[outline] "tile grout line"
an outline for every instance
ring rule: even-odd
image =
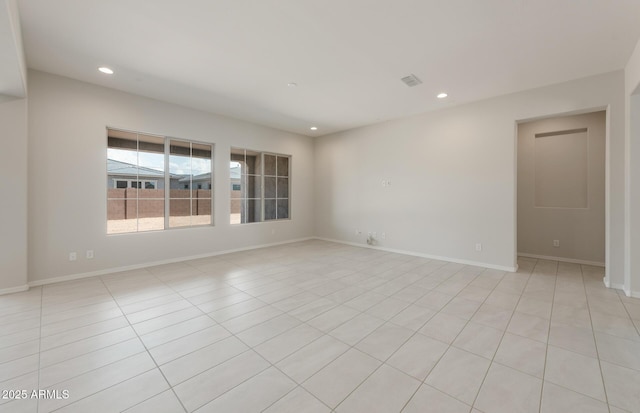
[[[620,301],[622,304],[623,308],[624,308],[627,315],[631,321],[632,324],[636,330],[636,331],[639,337],[640,335],[640,321],[639,319],[637,324],[635,321],[637,321],[632,317],[630,312],[625,303],[620,299]]]
[[[89,339],[94,338],[101,335],[110,333],[118,330],[128,326],[124,326],[122,327],[118,327],[110,330],[95,334],[82,338],[75,340],[46,349],[46,350],[43,351],[46,352],[53,350],[58,349],[65,346]],[[43,338],[47,338],[52,336],[46,336]]]
[[[381,366],[380,366],[373,372],[344,399],[342,401],[337,407],[351,394],[358,388],[374,373],[383,365],[386,365],[416,380],[420,383],[416,389],[405,403],[401,410],[405,408],[419,390],[422,385],[429,385],[425,382],[429,375],[448,351],[450,347],[452,347],[455,340],[466,327],[476,313],[484,303],[491,293],[489,293],[460,330],[450,343],[443,343],[449,346],[438,359],[430,371],[424,379],[420,380],[386,363],[391,358],[397,353],[399,349],[405,345],[409,340],[419,334],[419,330],[425,325],[434,317],[441,312],[442,309],[452,301],[466,288],[474,281],[481,276],[481,275],[485,270],[477,274],[462,288],[454,295],[436,312],[426,321],[422,325],[419,329],[415,330],[413,334],[410,336],[383,361]],[[428,291],[434,291],[441,285],[445,283],[458,274],[466,267],[474,267],[472,266],[463,265],[460,269],[438,283],[434,288]],[[491,291],[491,292],[495,291],[499,283],[498,281]],[[444,393],[466,405],[467,404],[446,393]],[[432,338],[437,341],[441,342],[440,340]],[[432,273],[438,270],[437,269],[431,272]],[[421,280],[417,280],[416,283],[420,281]],[[432,337],[426,336],[426,337],[430,338]],[[365,340],[363,339],[359,341]]]
[[[173,388],[160,368],[156,361],[151,354],[143,341],[138,333],[133,326],[125,316],[125,318],[130,327],[145,350],[145,351],[151,359],[159,372],[162,376],[165,381],[174,394],[176,398],[180,403],[185,412],[189,412],[188,411],[182,402],[178,397]],[[105,288],[112,296],[112,298],[120,310],[122,310],[119,304],[113,295],[104,281],[101,276],[99,278]],[[159,393],[151,397],[155,397],[165,391],[165,390]]]
[[[40,290],[40,295],[41,299],[40,306],[40,324],[38,350],[38,373],[37,375],[38,377],[37,381],[38,391],[40,386],[41,355],[42,337],[42,325],[43,307],[44,289],[43,285]],[[36,412],[38,412],[40,408],[40,400],[38,397],[36,400]]]
[[[499,281],[491,290],[491,292],[485,297],[466,323],[465,324],[451,341],[450,343],[446,343],[448,346],[427,374],[424,379],[421,380],[421,383],[411,396],[405,403],[402,408],[401,411],[405,409],[418,392],[422,385],[426,385],[462,403],[466,406],[469,406],[471,411],[473,407],[455,397],[436,388],[426,383],[427,379],[440,362],[444,356],[450,349],[457,338],[466,327],[477,312],[482,306],[497,287],[499,285]],[[421,328],[429,322],[432,318],[441,313],[441,310],[454,299],[467,287],[485,271],[480,273],[462,289],[455,295],[443,306],[426,322],[425,322]],[[457,349],[472,354],[466,350],[455,348]],[[437,285],[438,286],[447,281],[448,279]],[[504,273],[503,276],[500,281],[504,278]],[[396,353],[394,352],[391,357]]]
[[[151,369],[144,371],[126,379],[111,385],[87,395],[81,398],[63,406],[54,409],[51,412],[59,411],[60,409],[64,409],[76,403],[107,390],[145,374],[149,372],[155,370],[152,367]],[[144,353],[144,351],[141,351],[135,354],[113,362],[109,363],[102,367],[106,367],[107,366],[112,365],[120,361],[128,359]],[[83,374],[92,372],[98,370],[100,368],[93,369]],[[72,378],[73,379],[81,376],[82,374]],[[131,407],[130,405],[127,409]],[[163,390],[163,392],[167,390]],[[155,397],[156,395],[151,397]]]
[[[523,294],[531,278],[535,266],[528,274],[527,279],[519,295],[512,312],[507,323],[496,348],[490,360],[490,363],[478,388],[478,390],[471,405],[473,410],[474,407],[479,410],[475,405],[482,389],[485,381],[488,375],[497,353],[507,332],[509,326],[517,309]],[[497,288],[499,284],[497,284],[493,291]],[[513,369],[519,372],[521,370]],[[517,272],[514,274],[518,274]],[[514,368],[508,367],[512,369]]]
[[[124,317],[124,314],[119,314],[119,315],[109,318],[105,319],[79,326],[70,328],[50,334],[48,334],[41,337],[43,338],[47,338],[55,336],[60,334],[64,334],[87,327],[93,326],[101,323],[106,322],[113,320],[114,320],[120,317]],[[81,315],[77,317],[74,318],[78,318],[83,316]]]
[[[302,387],[304,390],[304,387],[300,384],[298,384],[296,380],[289,376],[283,371],[278,367],[272,363],[268,360],[266,360],[263,356],[253,349],[253,346],[249,346],[248,344],[238,337],[233,333],[225,328],[224,326],[220,324],[221,327],[226,329],[231,335],[235,337],[246,345],[255,353],[262,358],[273,367],[279,371],[291,380],[292,380],[292,382],[296,384],[296,387],[290,391],[296,390],[295,389],[298,387]],[[304,321],[297,319],[302,323],[300,324],[305,324],[317,330],[319,330],[306,322],[310,320],[319,316],[327,312],[340,305],[342,304],[337,304],[337,305],[317,315],[309,320],[305,321]],[[315,373],[312,376],[316,374],[320,371],[324,369],[327,365],[334,361],[341,356],[347,352],[349,350],[345,350],[345,352],[343,352],[330,362]],[[321,331],[323,334],[323,336],[321,336],[314,340],[310,343],[307,344],[308,345],[318,340],[325,335],[329,335],[329,334],[321,330],[318,331]],[[356,317],[358,316],[356,314],[355,316],[335,327],[336,328],[345,323],[351,320]],[[349,349],[353,348],[358,351],[360,351],[361,350],[355,349],[355,347],[343,342],[343,343],[349,347]],[[457,272],[450,276],[445,280],[438,284],[439,285],[444,282],[448,280],[448,278],[449,278],[457,273]],[[238,386],[255,376],[255,375],[250,378],[246,380],[234,387],[234,388]],[[285,394],[279,399],[274,402],[275,403],[281,399],[283,397],[287,395]],[[356,309],[353,310],[355,310],[360,314],[364,313],[365,312],[361,312]],[[292,328],[287,330],[282,333],[280,334],[282,334],[296,327],[292,327]],[[341,342],[342,342],[342,341],[332,336],[331,337],[333,338]],[[311,394],[317,399],[317,397],[316,396],[309,392],[307,391],[310,395]],[[223,396],[224,392],[223,394],[219,395],[216,399]],[[261,301],[263,301],[256,297],[253,297]],[[283,312],[283,314],[288,314],[288,312]],[[264,323],[269,321],[272,319],[262,322]],[[318,399],[321,402],[326,405],[326,404],[319,399]],[[442,266],[446,265],[447,263],[445,262]],[[173,287],[170,286],[168,287],[173,289]],[[265,304],[270,306],[270,304],[266,303]],[[233,389],[233,388],[228,390],[227,391],[227,392]],[[212,401],[206,402],[209,403],[214,400],[210,400]],[[353,298],[357,298],[359,296],[357,296]],[[259,325],[263,323],[260,323],[256,325]],[[207,315],[209,314],[202,312]],[[253,326],[249,328],[256,327],[254,326]],[[246,329],[242,331],[249,330],[247,329]],[[305,380],[305,381],[309,379],[310,377]],[[399,275],[402,276],[400,275],[405,274],[403,273]],[[364,292],[361,294],[360,295],[364,294]],[[434,269],[435,270],[431,272],[433,272],[436,270]],[[179,292],[176,293],[180,294]],[[386,322],[382,324],[384,324],[387,322],[385,321]],[[202,407],[201,405],[199,408]],[[161,282],[163,281],[161,280],[160,280]],[[334,329],[330,330],[333,331],[333,330]],[[305,346],[302,347],[306,347],[306,345]],[[211,367],[212,368],[216,366]],[[378,369],[380,367],[379,365]],[[418,281],[417,279],[416,282]],[[325,297],[320,297],[323,298]],[[300,349],[296,350],[297,351]],[[211,369],[206,369],[209,370]],[[259,374],[258,372],[259,375],[262,371]]]
[[[264,295],[268,295],[272,292],[268,291],[257,295],[253,295],[245,292],[247,290],[240,290],[232,285],[226,284],[230,287],[238,290],[252,297],[257,300],[262,302],[265,306],[269,306],[274,308],[280,311],[280,314],[276,316],[236,333],[239,334],[245,331],[269,322],[278,317],[285,315],[296,318],[298,322],[296,326],[289,328],[266,340],[264,340],[254,346],[247,345],[248,348],[247,351],[250,349],[259,356],[264,359],[254,348],[270,340],[282,335],[299,326],[306,325],[316,330],[318,329],[312,326],[307,322],[326,313],[339,306],[345,305],[348,302],[368,293],[373,292],[378,289],[382,286],[392,284],[396,282],[401,280],[403,276],[409,273],[420,266],[411,267],[406,265],[412,261],[406,260],[404,261],[394,261],[396,266],[402,266],[403,272],[396,276],[390,279],[385,277],[380,277],[377,275],[372,276],[380,279],[385,281],[382,284],[376,285],[372,288],[367,287],[359,294],[353,297],[346,301],[344,301],[341,299],[332,297],[332,295],[342,290],[338,290],[328,294],[322,295],[317,295],[317,299],[326,299],[332,302],[337,305],[317,314],[312,318],[306,321],[303,321],[294,316],[291,316],[290,312],[305,305],[299,306],[293,309],[286,311],[281,310],[273,305],[281,301],[288,299],[289,297],[282,298],[276,301],[270,302],[263,301],[260,297]],[[196,317],[200,317],[203,315],[207,317],[213,321],[214,325],[218,325],[224,329],[232,336],[236,338],[245,344],[247,344],[244,341],[240,340],[236,334],[232,333],[214,319],[207,313],[200,309],[198,305],[194,304],[190,299],[183,296],[181,292],[175,290],[172,284],[179,286],[181,281],[178,279],[173,279],[166,281],[164,281],[158,277],[160,276],[169,275],[168,273],[156,274],[149,272],[150,275],[159,280],[160,283],[166,286],[183,299],[187,301],[192,306],[197,308],[202,314]],[[317,273],[317,269],[313,269],[313,264],[323,265],[327,263],[322,260],[311,255],[304,255],[298,260],[296,260],[294,264],[289,264],[290,267],[300,264],[301,265],[305,265],[305,268],[310,268],[308,273],[306,270],[302,273],[311,276],[315,275],[325,277],[321,274]],[[272,279],[268,282],[255,287],[248,288],[248,290],[254,289],[259,291],[263,291],[265,289],[261,288],[271,284],[281,282],[285,284],[290,286],[294,286],[296,280],[305,281],[305,279],[298,278],[293,280],[289,279],[290,277],[285,278],[281,279],[275,278],[271,278],[272,275],[276,275],[285,272],[290,271],[290,269],[274,273],[267,274],[262,276]],[[323,337],[329,336],[338,341],[344,343],[343,341],[333,336],[329,333],[337,328],[349,322],[354,318],[361,314],[368,314],[367,311],[375,306],[380,303],[377,303],[363,311],[352,307],[349,307],[357,312],[357,315],[343,322],[337,326],[326,332],[324,330],[320,330],[322,334],[316,339],[306,344],[302,348],[303,348],[318,340]],[[332,278],[326,277],[326,282],[310,288],[302,289],[299,294],[306,293],[316,295],[313,291],[322,286],[328,284],[332,282],[340,282],[342,278],[351,276],[352,275],[360,273],[366,273],[366,269],[360,269],[355,271],[355,273],[351,273],[337,278]],[[392,352],[390,356],[386,358],[378,368],[366,378],[348,395],[342,400],[338,406],[346,400],[350,395],[354,391],[358,388],[373,374],[382,367],[382,364],[386,364],[387,361],[405,345],[407,341],[414,337],[419,333],[419,329],[414,331],[396,350]],[[392,320],[408,308],[413,305],[420,305],[415,303],[422,298],[420,297],[412,300],[401,299],[400,300],[408,304],[395,314],[394,312],[394,316],[387,320],[381,319],[384,323],[382,325],[377,327],[374,331],[385,325],[395,325],[401,327],[405,327],[395,323]],[[418,279],[408,284],[407,284],[390,295],[382,294],[384,297],[382,301],[392,298],[398,299],[394,296],[399,293],[403,290],[409,287],[418,283],[422,280],[426,279],[428,275],[431,275],[438,270],[434,269],[427,275],[421,275],[421,278]],[[267,407],[267,409],[274,404],[292,392],[296,391],[301,385],[296,383],[296,381],[292,379],[272,363],[265,359],[266,362],[291,380],[295,386],[277,400]],[[44,293],[42,288],[40,294],[40,314],[41,322],[38,328],[40,332],[39,339],[39,349],[41,348],[42,342],[42,321],[44,312],[44,308],[43,304],[44,300]],[[150,354],[149,349],[142,341],[142,338],[133,327],[133,325],[128,319],[127,315],[122,312],[122,316],[126,319],[129,328],[133,329],[137,339],[141,341],[146,351],[151,357],[156,365],[156,369],[160,367],[155,360]],[[425,288],[426,292],[422,295],[424,296],[430,292],[435,291],[435,288],[448,281],[457,274],[463,270],[461,268],[458,272],[448,275],[447,279],[443,279],[437,285],[429,289]],[[58,348],[84,340],[104,334],[106,334],[116,330],[110,330],[110,331],[101,333],[64,344],[53,349]],[[260,270],[256,270],[255,267],[244,267],[249,273],[244,275],[240,275],[237,277],[244,277],[251,278],[251,274],[258,274]],[[450,302],[453,297],[460,297],[461,292],[465,290],[474,280],[478,278],[477,274],[473,279],[466,284],[463,288],[459,290],[457,294],[450,299],[447,303]],[[105,288],[106,287],[108,292],[111,297],[110,299],[121,309],[121,307],[113,295],[102,279],[100,280]],[[213,326],[209,326],[187,334],[169,341],[168,343],[188,336],[204,330]],[[166,328],[168,329],[174,326],[183,322],[181,321],[149,332],[148,335],[158,331]],[[471,317],[472,318],[468,319],[464,326],[456,336],[457,338],[460,334],[460,332],[464,330],[471,321],[471,320],[478,310],[482,305],[482,303]],[[41,359],[41,351],[39,351],[38,362],[38,382],[40,381]],[[423,323],[423,326],[429,322],[432,318],[441,312],[443,306]],[[587,286],[584,281],[584,268],[581,267],[582,275],[583,288],[586,294]],[[370,333],[361,339],[355,344],[353,346],[345,343],[349,349],[354,349],[357,344],[365,338],[373,333]],[[550,318],[547,339],[547,344],[546,349],[548,352],[549,344],[550,330],[551,322]],[[343,288],[357,287],[358,283],[341,283],[347,286]],[[323,251],[321,257],[330,257],[333,251]],[[345,263],[354,262],[360,262],[360,258],[356,260],[357,259],[353,258],[349,260],[345,258],[342,262],[347,262]],[[514,314],[521,299],[523,293],[521,292],[519,297],[518,302],[511,315],[511,320]],[[254,374],[246,380],[231,389],[227,390],[229,391],[244,383],[249,380],[257,376]],[[240,265],[232,261],[222,261],[237,267],[241,267]],[[278,362],[285,358],[286,358],[300,350],[301,349],[296,349],[291,353],[280,359]],[[389,367],[413,378],[413,376],[409,375],[398,369],[392,366],[388,365]],[[172,314],[182,310],[177,310],[172,312],[155,317],[150,318],[152,319],[166,315]],[[392,267],[387,269],[377,274],[384,274],[389,271],[397,267]],[[555,287],[558,281],[558,276],[556,274],[554,286],[554,298],[556,291]],[[225,322],[252,312],[253,311],[249,311],[249,312],[242,314],[225,321]],[[529,277],[525,285],[525,289],[531,278],[531,274],[529,274]],[[345,353],[342,353],[336,357],[337,358],[329,362],[329,364],[333,362],[338,358]],[[500,342],[501,342],[506,334],[506,330],[504,330]],[[447,343],[447,350],[453,346],[453,342],[451,344]],[[491,291],[493,292],[498,287],[499,283],[494,286],[494,287]],[[312,393],[308,392],[307,393],[316,399],[318,398]],[[595,335],[595,330],[593,330],[593,321],[591,321],[592,329],[593,334]],[[221,275],[216,275],[208,274],[215,278],[219,277]],[[553,310],[554,300],[552,300],[551,306],[553,315]],[[169,385],[175,395],[177,398],[177,394],[173,390],[173,386]],[[254,280],[247,280],[242,283],[250,283]],[[339,257],[348,256],[348,254],[340,254]],[[545,370],[546,368],[546,358],[547,356],[545,351]],[[144,301],[144,300],[140,301],[136,301],[130,304],[133,304]],[[132,379],[130,378],[121,382],[114,385],[114,386],[128,380]],[[330,263],[333,266],[335,259],[328,263]],[[558,266],[556,262],[556,273],[558,272]],[[149,308],[149,310],[160,306],[154,306]],[[628,310],[625,305],[625,309],[628,315],[629,314]],[[106,347],[108,347],[119,344],[115,343]],[[71,311],[72,309],[67,310],[63,310],[58,312],[67,311]],[[497,350],[494,352],[493,359],[495,357]],[[327,366],[323,366],[319,371],[324,369]],[[434,367],[439,363],[440,359],[434,365]],[[205,272],[198,269],[201,273],[205,274]],[[490,294],[484,299],[483,304],[486,300]],[[271,267],[266,271],[270,271],[273,269]],[[590,318],[591,316],[591,310],[589,306]],[[91,325],[99,323],[100,322],[88,324]],[[517,369],[516,370],[522,373],[527,374]],[[375,357],[372,357],[378,361],[380,360]],[[93,351],[85,354],[89,354],[95,352]],[[218,396],[220,397],[226,393],[226,392]],[[61,323],[62,323],[68,320],[62,320]],[[178,398],[179,403],[183,402]],[[317,400],[321,403],[324,404],[321,400]],[[444,266],[448,263],[444,262],[443,265]],[[637,324],[634,328],[638,329]],[[318,373],[319,372],[315,372],[312,376]],[[155,395],[148,399],[158,396]],[[79,329],[86,326],[80,326]],[[107,389],[103,389],[98,392],[106,390]],[[164,342],[158,346],[165,344]],[[137,403],[139,404],[144,402],[144,401]],[[259,278],[254,278],[255,281]],[[351,269],[349,269],[349,271],[354,271]],[[156,345],[152,348],[158,347]],[[476,400],[478,396],[476,393]],[[414,397],[412,396],[409,401]],[[290,282],[294,280],[294,283]],[[87,304],[88,306],[93,304]],[[139,311],[145,311],[144,309]],[[65,331],[71,331],[75,329]],[[600,361],[598,355],[598,359],[600,363]],[[485,373],[485,379],[487,374]],[[425,377],[425,381],[428,376]],[[544,385],[544,379],[543,381],[543,387]],[[350,268],[353,266],[348,266]],[[498,347],[499,350],[500,343]],[[94,351],[99,351],[99,349]],[[161,373],[163,372],[159,369]],[[262,371],[258,373],[259,375]],[[480,388],[482,388],[482,383]],[[107,388],[114,387],[111,386]],[[127,408],[134,407],[131,406]],[[152,300],[153,298],[148,299]],[[68,319],[72,320],[73,318]],[[357,349],[355,350],[362,351]],[[144,320],[143,322],[148,320]],[[492,361],[492,363],[496,361]],[[206,403],[210,403],[210,401]],[[602,377],[602,371],[601,374]],[[424,385],[424,379],[423,382]],[[606,393],[606,387],[605,390]]]
[[[609,404],[590,395],[581,392],[574,389],[571,389],[563,385],[557,384],[553,382],[548,382],[556,386],[588,398],[603,404]],[[569,349],[555,345],[549,344],[547,345],[547,349],[549,346],[560,349],[566,352],[571,353],[576,355],[593,359],[600,361],[598,356],[594,357]],[[622,367],[627,367],[616,363],[610,363]],[[592,333],[595,334],[595,329],[591,328]],[[590,311],[587,304],[586,310],[590,313]],[[588,329],[585,327],[575,327],[577,328]],[[621,337],[613,336],[612,337],[620,338]],[[594,339],[594,346],[595,344],[595,337]],[[545,364],[545,371],[546,369],[546,362]],[[605,332],[600,334],[606,334]],[[560,262],[557,263],[560,264]]]
[[[539,408],[539,412],[542,413],[542,408],[544,389],[546,381],[545,379],[546,375],[547,364],[551,327],[553,318],[555,301],[555,297],[558,279],[559,264],[560,263],[556,262],[555,267],[554,283],[549,320],[549,328],[548,333],[547,342],[545,346],[545,354],[543,367],[542,380],[542,384],[540,394]],[[539,260],[536,260],[536,267],[538,264]]]
[[[589,319],[596,352],[596,358],[598,363],[598,367],[600,372],[600,377],[605,398],[605,402],[610,413],[612,407],[610,406],[606,387],[603,373],[601,360],[599,355],[598,346],[598,342],[596,338],[596,332],[594,329],[593,322],[591,314],[591,307],[589,303],[589,296],[587,292],[584,280],[583,266],[580,264],[580,271],[583,288],[585,294],[585,298],[587,303],[587,308],[589,315]]]
[[[278,370],[286,377],[294,383],[295,385],[291,390],[274,402],[275,403],[285,396],[299,387],[302,387],[300,383],[299,385],[294,379],[289,376],[278,367],[265,358],[259,353],[251,346],[244,341],[233,333],[220,323],[219,323],[208,314],[199,308],[200,307],[194,306],[206,316],[213,320],[214,322],[229,333],[231,335],[228,337],[234,337],[246,346],[247,346],[247,349],[241,353],[229,359],[212,366],[205,370],[195,375],[188,378],[180,383],[183,383],[230,360],[237,357],[241,354],[251,351],[258,356],[264,360],[270,367],[266,367],[250,377],[242,381],[219,395],[213,399],[208,401],[202,405],[197,407],[194,411],[203,407],[217,399],[260,374],[268,369],[272,367]],[[182,401],[175,392],[172,385],[169,384],[175,395],[183,406],[184,408]],[[324,405],[327,406],[323,402],[314,395],[308,392],[310,394]],[[293,327],[288,329],[281,333],[281,335],[292,329],[297,327]],[[315,342],[323,336],[321,336],[311,342]],[[203,348],[201,348],[187,354],[191,354]],[[300,320],[302,325],[307,323]],[[176,291],[177,294],[182,296],[180,292]],[[168,287],[175,291],[173,287],[169,286]],[[270,321],[271,319],[262,322],[264,323]],[[287,312],[281,312],[284,314],[288,314]],[[256,324],[256,326],[262,324],[262,323]],[[189,412],[188,411],[185,406],[185,411]],[[271,304],[265,303],[266,306]],[[251,296],[254,298],[259,300],[258,298]],[[186,356],[185,354],[179,358]],[[256,327],[253,326],[249,328]],[[158,367],[159,371],[161,369]],[[243,315],[237,316],[239,317]]]
[[[375,329],[371,332],[363,337],[359,340],[353,345],[344,342],[336,337],[332,336],[328,333],[323,333],[341,342],[349,347],[349,349],[342,353],[337,357],[307,378],[303,383],[307,381],[321,371],[325,369],[328,365],[332,363],[347,352],[352,349],[362,353],[371,358],[382,363],[375,369],[366,377],[350,392],[337,404],[335,408],[331,409],[332,413],[336,409],[354,392],[370,377],[384,365],[386,365],[391,368],[413,379],[417,379],[398,369],[393,366],[386,364],[386,360],[392,357],[397,351],[400,348],[413,337],[418,334],[417,330],[412,334],[394,351],[383,361],[380,360],[375,357],[364,352],[356,347],[356,345],[364,340],[376,331],[381,327],[388,323],[395,324],[388,320],[380,320],[384,321],[382,325]],[[461,271],[465,267],[462,267],[457,271],[453,273],[446,278],[441,281],[431,290],[429,292],[433,291],[438,286],[446,282],[452,277]],[[446,262],[438,268],[432,270],[428,274],[424,275],[422,279],[427,277],[435,272],[440,269],[447,264]],[[337,326],[332,331],[349,321],[350,321],[354,318],[352,318]],[[427,323],[431,318],[438,313],[434,313],[429,319],[423,323],[423,325]],[[301,382],[300,386],[304,388],[309,394],[313,394],[307,390],[303,387]],[[446,303],[448,303],[456,297],[452,295],[452,298]],[[394,316],[398,314],[408,307],[408,306],[401,310],[396,314]],[[422,280],[416,280],[415,282],[410,284],[412,285]],[[386,298],[380,302],[392,297],[390,296],[385,296]],[[365,314],[367,310],[360,312],[360,314]],[[408,271],[400,275],[401,276],[409,272]],[[374,290],[367,290],[368,293]],[[371,308],[378,304],[374,304]],[[414,301],[415,303],[419,298]],[[399,326],[405,328],[407,327]],[[420,386],[419,384],[418,390]]]

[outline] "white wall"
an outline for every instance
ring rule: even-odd
[[[0,293],[15,291],[26,289],[27,279],[27,143],[27,101],[23,99],[4,100],[0,95],[0,175],[4,177],[0,181]]]
[[[639,40],[625,70],[626,128],[625,140],[626,152],[625,164],[626,180],[626,198],[625,211],[627,223],[625,236],[626,240],[626,248],[625,275],[624,288],[626,293],[640,298],[640,89],[640,44]]]
[[[313,200],[313,144],[310,138],[206,113],[41,72],[29,71],[29,281],[34,282],[69,275],[103,271],[110,269],[308,237],[313,236],[314,205]],[[106,126],[215,143],[214,185],[215,226],[123,235],[106,236]],[[229,225],[229,146],[243,147],[292,155],[292,177],[291,220],[235,226]],[[78,262],[68,262],[68,254],[73,251],[78,252]],[[95,250],[95,258],[89,261],[84,258],[87,249]]]
[[[586,114],[558,117],[518,124],[518,182],[517,186],[518,204],[517,214],[518,252],[538,256],[568,259],[605,265],[605,180],[606,112],[600,111]],[[566,134],[549,137],[536,137],[536,134],[583,129],[587,131],[570,135]],[[548,150],[547,157],[555,159],[547,163],[539,157],[541,148]],[[546,205],[539,205],[541,197],[553,201]],[[553,246],[553,240],[561,241],[559,247]],[[559,183],[558,187],[553,187],[553,183]],[[570,179],[566,183],[563,178]]]
[[[326,136],[316,139],[316,231],[320,237],[352,242],[364,242],[364,236],[355,236],[355,228],[386,233],[386,238],[378,244],[384,247],[508,268],[515,267],[516,244],[515,233],[516,165],[515,122],[554,115],[609,107],[609,143],[610,159],[608,170],[611,249],[608,270],[615,283],[623,283],[624,206],[624,72],[620,71],[518,93]],[[475,252],[475,243],[483,243],[483,252]],[[383,187],[380,182],[384,179],[392,180],[391,186]]]

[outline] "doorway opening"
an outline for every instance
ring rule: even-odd
[[[608,139],[607,110],[600,110],[517,122],[516,236],[517,256],[573,263],[605,268],[608,254],[607,217],[607,143]]]

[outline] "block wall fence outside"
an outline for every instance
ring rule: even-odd
[[[107,220],[113,220],[164,216],[165,212],[164,190],[157,189],[115,188],[109,188],[107,195]],[[194,190],[192,202],[189,198],[190,190],[170,190],[170,216],[211,215],[211,190]]]

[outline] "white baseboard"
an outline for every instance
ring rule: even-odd
[[[7,288],[3,289],[0,289],[0,295],[4,295],[14,293],[26,291],[29,289],[29,285],[25,284],[25,285],[14,287]]]
[[[378,246],[371,246],[371,245],[320,237],[315,237],[315,239],[349,245],[359,247],[374,249],[389,252],[425,258],[475,266],[503,271],[516,272],[518,268],[517,265],[514,267],[503,266],[480,262],[455,258],[439,256],[411,251],[394,249]]]
[[[630,297],[635,298],[640,298],[640,291],[628,291],[630,292],[625,291],[625,294]]]
[[[181,262],[197,259],[205,258],[232,253],[269,247],[304,241],[314,239],[314,237],[303,238],[274,243],[262,244],[234,249],[218,251],[215,252],[176,258],[126,266],[117,267],[94,271],[68,275],[39,280],[30,281],[27,288],[32,287],[86,278],[145,268],[166,264]]]
[[[518,256],[530,258],[547,260],[564,262],[594,266],[605,267],[605,263],[601,262],[582,260],[566,258],[562,257],[548,256],[518,252]]]

